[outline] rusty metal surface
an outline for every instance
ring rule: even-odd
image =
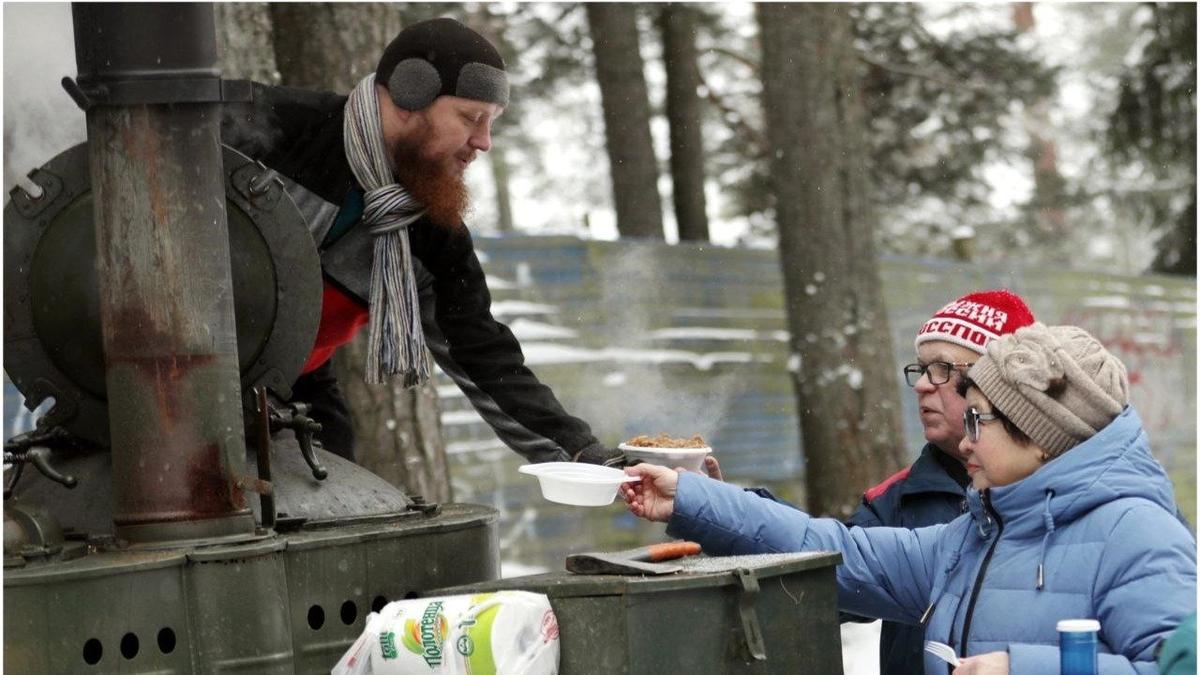
[[[114,468],[114,518],[118,531],[132,537],[194,538],[193,521],[221,519],[198,526],[208,536],[254,531],[244,493],[233,477],[244,473],[244,454],[230,268],[215,104],[174,106],[102,107],[88,112],[89,149],[95,211],[99,297]],[[180,522],[178,533],[156,527],[153,533],[135,526]]]
[[[219,104],[148,105],[135,104],[95,106],[86,112],[97,256],[97,274],[113,462],[113,514],[118,536],[134,541],[161,541],[254,534],[254,521],[237,478],[246,471],[232,283],[219,135]],[[212,8],[204,5],[121,4],[103,6],[75,5],[76,55],[83,87],[158,77],[212,79],[217,73]]]
[[[364,468],[323,450],[316,450],[330,474],[323,482],[314,479],[291,432],[278,433],[271,444],[271,485],[275,509],[284,526],[297,526],[304,523],[336,523],[355,519],[397,517],[405,513],[415,516],[402,518],[405,522],[426,520],[410,509],[412,502],[402,491]],[[35,471],[27,471],[14,490],[15,503],[51,504],[63,527],[81,536],[115,536],[112,491],[112,455],[102,448],[84,448],[68,452],[55,451],[54,465],[64,472],[80,476],[79,486],[69,491]],[[257,473],[256,451],[247,452],[245,476],[253,476]],[[247,500],[257,519],[261,522],[261,501],[253,498]]]
[[[92,221],[93,197],[85,143],[60,153],[34,172],[32,178],[45,192],[36,203],[41,210],[27,218],[19,208],[26,194],[18,187],[4,210],[4,333],[5,369],[32,409],[48,396],[57,402],[47,415],[48,424],[60,425],[81,438],[106,445],[109,441],[107,399],[95,262],[96,252]],[[226,146],[222,157],[226,175],[225,193],[241,384],[243,391],[262,384],[285,399],[310,350],[317,330],[321,292],[320,267],[315,248],[297,208],[282,190],[269,183],[267,192],[251,199],[244,185],[262,172],[250,159]]]

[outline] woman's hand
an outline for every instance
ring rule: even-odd
[[[1009,675],[1009,656],[1007,652],[992,652],[960,659],[960,665],[954,669],[952,675]]]
[[[673,504],[679,478],[678,471],[665,467],[643,463],[623,469],[627,475],[640,477],[640,481],[623,483],[620,488],[622,496],[627,503],[631,512],[638,516],[652,521],[667,522],[673,513]]]

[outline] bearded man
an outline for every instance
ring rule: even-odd
[[[584,421],[567,414],[549,388],[540,383],[526,365],[516,337],[492,316],[490,292],[463,218],[468,202],[463,175],[475,158],[491,148],[491,127],[508,103],[509,87],[504,63],[493,44],[462,24],[446,18],[417,23],[401,31],[385,50],[374,73],[364,78],[348,96],[255,84],[253,103],[226,106],[222,127],[223,140],[279,173],[317,242],[325,280],[320,323],[314,348],[293,391],[293,399],[313,405],[310,415],[324,427],[317,437],[326,449],[354,460],[354,439],[348,411],[330,364],[333,353],[368,325],[367,381],[380,383],[397,377],[404,386],[418,385],[430,377],[426,348],[506,444],[532,462],[573,460],[614,465],[622,462],[622,454],[599,444]]]

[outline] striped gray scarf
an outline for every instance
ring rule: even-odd
[[[374,81],[376,75],[370,74],[361,80],[349,97],[345,109],[344,131],[346,156],[354,175],[365,191],[365,202],[362,224],[375,236],[371,271],[369,341],[365,378],[368,383],[381,384],[391,375],[401,374],[405,388],[424,383],[430,376],[423,332],[419,317],[419,305],[407,228],[424,214],[424,208],[395,179],[386,151]]]

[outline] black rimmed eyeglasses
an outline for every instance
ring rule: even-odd
[[[974,363],[958,363],[939,361],[935,361],[927,364],[914,363],[904,366],[903,370],[908,386],[914,387],[923,375],[928,374],[930,384],[937,386],[949,382],[951,373],[960,368],[970,368]]]
[[[986,422],[1001,419],[1001,415],[994,413],[981,413],[974,407],[968,407],[964,412],[963,418],[965,434],[971,442],[977,442],[979,439],[979,428],[980,422]]]

